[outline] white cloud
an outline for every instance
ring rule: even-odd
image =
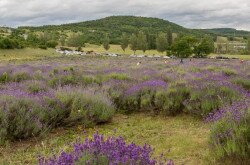
[[[162,18],[190,28],[200,28],[223,27],[233,27],[233,28],[250,30],[250,1],[248,0],[190,0],[0,0],[0,25],[16,26],[25,25],[34,25],[57,24],[82,21],[100,18],[113,15],[132,15],[154,17]]]

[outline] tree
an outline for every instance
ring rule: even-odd
[[[162,52],[166,51],[168,47],[168,42],[166,36],[166,34],[164,33],[160,33],[156,39],[156,43],[157,51]]]
[[[124,53],[129,44],[129,40],[127,35],[124,33],[123,32],[121,39],[121,48],[123,49]]]
[[[65,46],[66,41],[66,37],[63,35],[62,35],[59,40],[60,40],[61,45],[64,46]]]
[[[189,36],[185,36],[179,39],[174,43],[172,47],[172,51],[174,52],[176,56],[182,58],[186,58],[192,55],[193,53],[194,47],[197,41],[197,39],[193,37]]]
[[[130,36],[130,47],[132,51],[133,49],[134,53],[135,55],[135,53],[138,48],[137,43],[138,43],[137,40],[137,36],[135,34],[132,34],[131,38]]]
[[[211,38],[207,36],[205,36],[205,37],[201,39],[200,43],[197,44],[194,48],[194,52],[196,57],[205,57],[209,54],[213,52],[214,52],[214,43],[212,39],[213,38]]]
[[[110,44],[110,40],[108,34],[106,34],[103,41],[103,46],[106,51],[108,51],[110,47],[109,42]]]
[[[167,40],[169,47],[171,47],[173,43],[173,34],[170,28],[169,28],[167,32]]]
[[[147,43],[147,39],[145,34],[141,31],[140,31],[138,35],[137,42],[138,50],[142,50],[145,54],[145,52],[147,49],[148,48]]]
[[[79,34],[73,33],[68,39],[67,44],[68,46],[73,47],[81,47],[85,45],[85,37],[84,36]]]
[[[249,34],[247,45],[248,54],[250,55],[250,36]]]

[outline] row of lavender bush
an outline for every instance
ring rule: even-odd
[[[151,61],[150,65],[134,67],[129,59],[118,59],[117,61],[107,60],[111,63],[104,63],[102,59],[93,59],[95,63],[93,61],[81,62],[75,62],[75,65],[57,63],[41,65],[12,65],[0,67],[0,80],[1,84],[0,89],[0,140],[3,144],[6,140],[13,140],[26,138],[43,134],[58,126],[81,124],[88,126],[92,126],[96,124],[106,122],[111,120],[115,110],[125,113],[141,112],[175,116],[181,113],[185,113],[202,118],[214,116],[217,120],[212,122],[211,135],[210,144],[221,154],[216,154],[220,157],[235,156],[244,159],[249,159],[249,148],[247,148],[249,141],[248,113],[246,109],[249,107],[249,76],[249,65],[233,63],[234,62],[218,62],[203,60],[194,61],[180,65],[174,61],[166,66],[159,62]],[[228,114],[231,108],[237,104],[238,111],[242,113],[240,119],[228,121],[230,117],[215,117],[223,113]],[[239,143],[243,139],[246,143]],[[234,130],[228,130],[225,128],[231,128]],[[98,68],[92,66],[103,66]],[[218,137],[223,137],[221,141]]]

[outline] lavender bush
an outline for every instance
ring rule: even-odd
[[[152,159],[153,150],[150,146],[146,144],[142,147],[132,143],[128,145],[122,137],[115,138],[117,137],[109,137],[105,139],[103,135],[96,133],[92,139],[86,138],[84,142],[79,141],[74,144],[74,149],[72,152],[68,152],[62,151],[60,155],[56,155],[50,158],[46,158],[42,157],[39,158],[39,165],[61,165],[65,164],[70,165],[78,165],[83,164],[90,165],[94,164],[111,165],[118,165],[124,164],[138,165],[136,164],[145,165],[152,165],[161,164],[174,165],[172,159],[166,162],[160,161],[160,162],[153,158]]]
[[[212,122],[210,140],[211,147],[213,148],[214,156],[219,159],[224,158],[233,159],[242,163],[244,162],[248,162],[250,157],[250,150],[249,146],[250,142],[250,110],[248,102],[241,101],[233,103],[231,106],[226,106],[222,108],[218,111],[213,114],[210,114],[205,121]]]

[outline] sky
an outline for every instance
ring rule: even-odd
[[[0,26],[8,26],[15,27],[27,25],[35,26],[53,24],[61,24],[74,22],[78,22],[97,19],[109,16],[118,15],[130,15],[162,18],[178,24],[188,28],[235,28],[250,31],[250,0],[0,0]]]

